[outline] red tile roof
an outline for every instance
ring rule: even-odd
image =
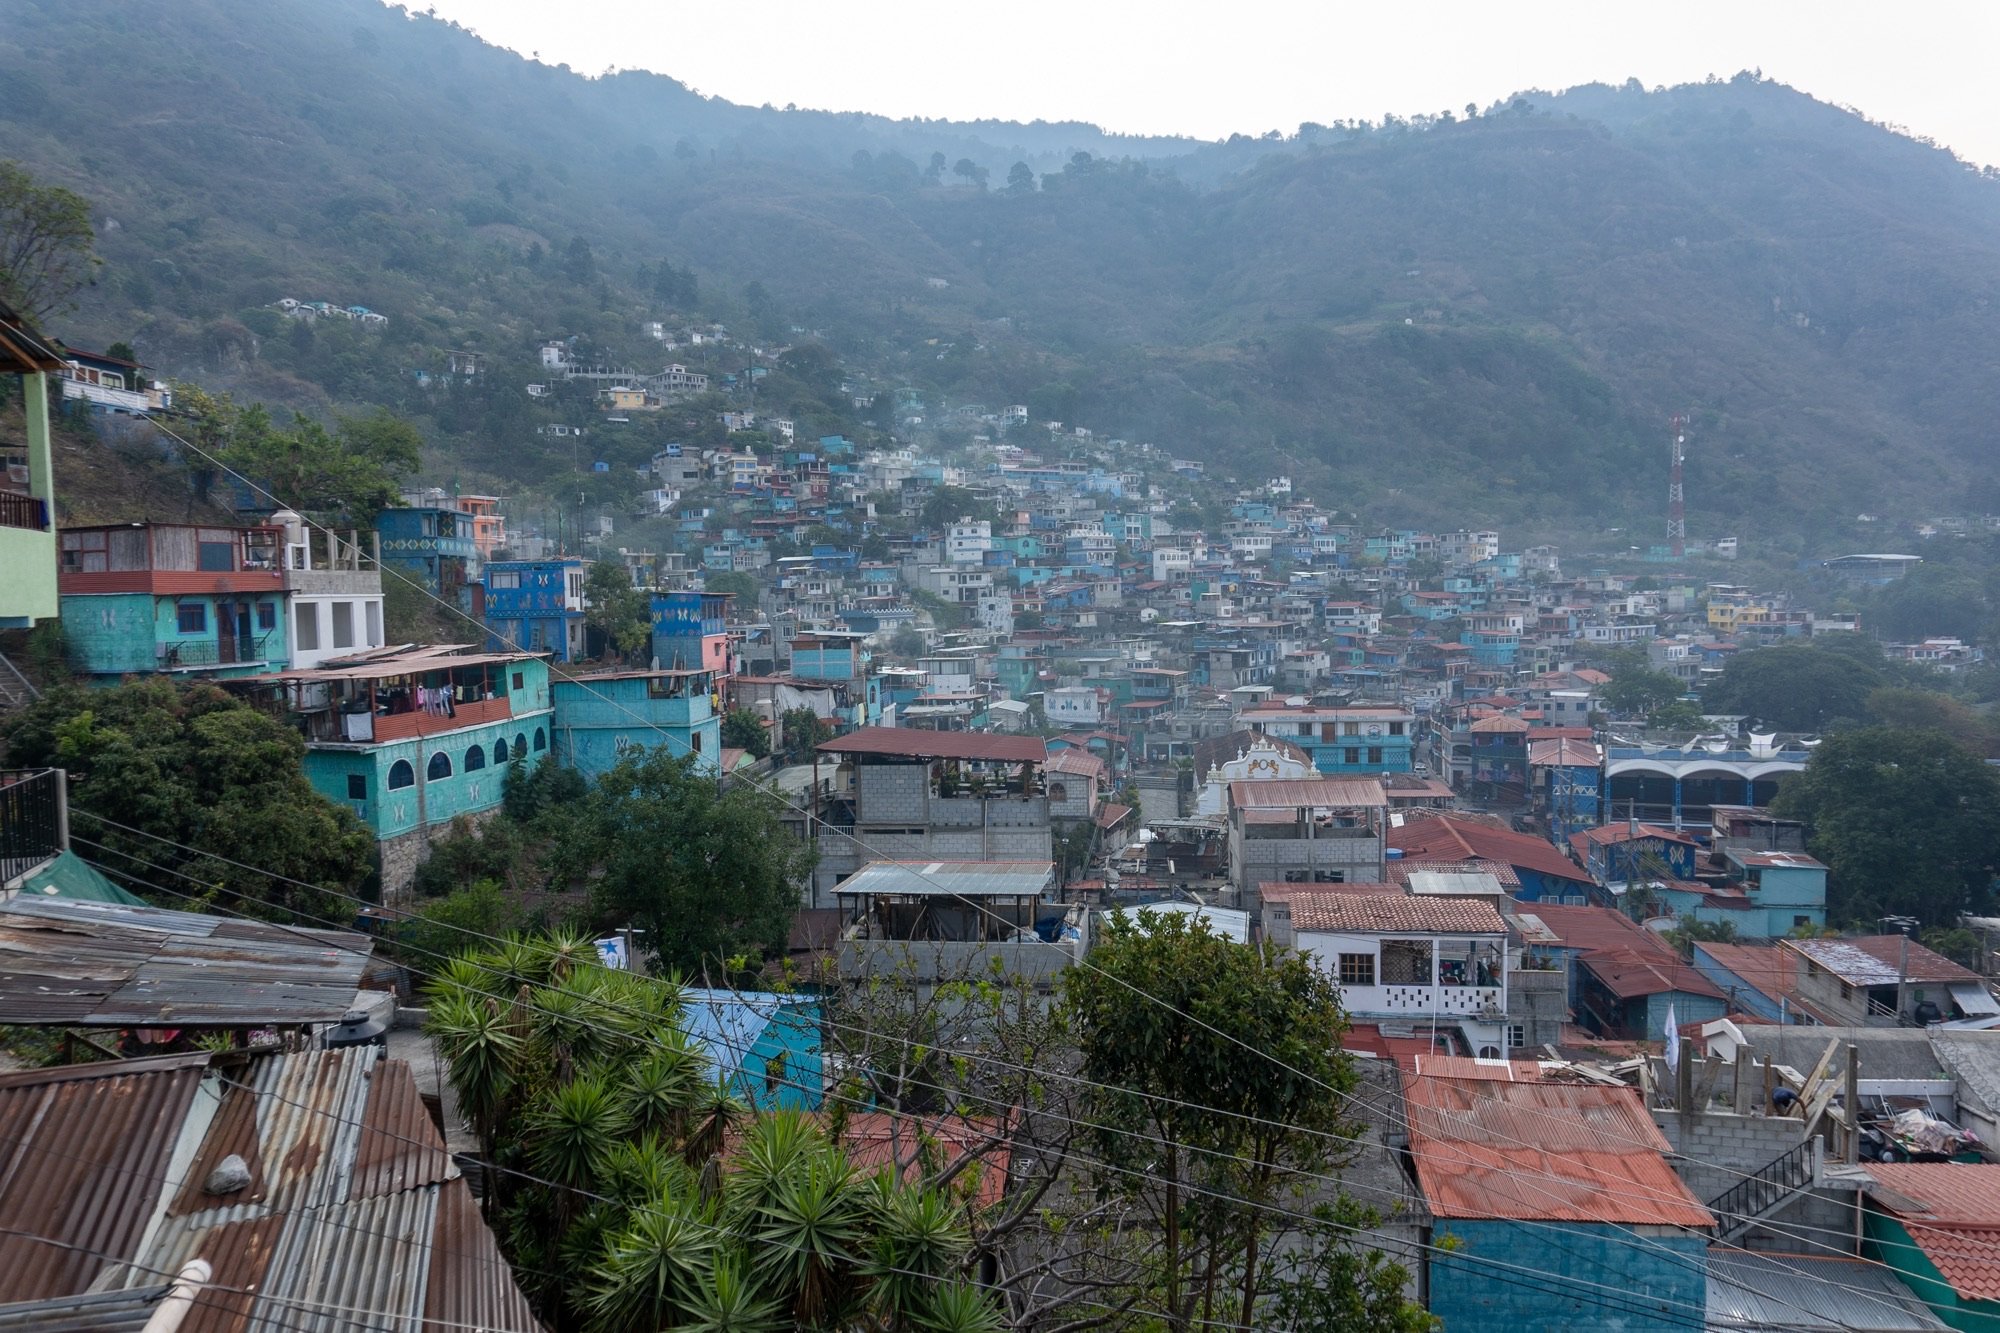
[[[1910,1163],[1891,1165],[1869,1164],[1869,1174],[1891,1194],[1871,1190],[1873,1200],[1906,1225],[1912,1240],[1962,1298],[1972,1300],[2000,1300],[2000,1165]]]
[[[1082,776],[1094,776],[1101,780],[1106,776],[1107,770],[1105,762],[1102,758],[1085,750],[1074,748],[1065,748],[1051,755],[1044,770],[1051,774],[1064,774]]]
[[[1513,867],[1578,882],[1590,882],[1587,873],[1543,839],[1448,816],[1409,819],[1400,827],[1387,830],[1386,846],[1404,851],[1407,858],[1420,858],[1432,862],[1476,859],[1502,862]]]
[[[1673,991],[1722,999],[1724,994],[1657,936],[1611,908],[1591,906],[1568,906],[1544,902],[1520,905],[1519,914],[1535,916],[1560,942],[1562,947],[1579,951],[1581,964],[1619,999],[1627,999]]]
[[[1379,933],[1504,934],[1507,926],[1492,904],[1474,899],[1418,897],[1399,894],[1366,895],[1319,891],[1297,893],[1287,899],[1294,930],[1310,932]]]
[[[1095,821],[1098,827],[1107,831],[1115,828],[1134,812],[1132,806],[1116,802],[1106,802],[1097,815]]]
[[[1528,1220],[1695,1227],[1713,1227],[1714,1221],[1666,1161],[1670,1147],[1646,1110],[1636,1089],[1490,1079],[1458,1079],[1411,1073],[1404,1080],[1412,1153],[1420,1186],[1433,1215],[1443,1218]]]
[[[818,751],[834,754],[871,754],[913,758],[938,758],[1008,762],[1045,763],[1049,754],[1042,738],[967,732],[950,732],[905,728],[867,727],[818,745]]]

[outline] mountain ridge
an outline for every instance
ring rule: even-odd
[[[1300,476],[1391,520],[1524,523],[1574,531],[1657,521],[1668,414],[1693,415],[1689,488],[1697,535],[1762,524],[1800,550],[1844,532],[1860,494],[1876,509],[2000,504],[1987,462],[2000,401],[2000,183],[1936,149],[1754,76],[1656,91],[1603,84],[1512,98],[1471,119],[1305,128],[1294,137],[1198,143],[1027,124],[1000,150],[1006,127],[733,106],[654,73],[582,78],[367,0],[251,7],[191,0],[173,16],[25,4],[21,40],[0,55],[0,119],[29,167],[94,199],[109,269],[75,321],[88,337],[132,337],[171,371],[214,374],[307,406],[400,398],[360,372],[284,369],[242,320],[279,295],[326,295],[396,313],[384,344],[411,360],[461,344],[524,355],[536,339],[578,333],[631,347],[649,299],[628,274],[662,259],[700,271],[709,305],[738,318],[752,281],[794,322],[820,327],[856,363],[956,401],[1031,402],[1039,414]],[[923,183],[925,149],[987,166],[993,188]],[[528,261],[587,240],[595,275],[565,288]],[[1013,151],[1031,151],[1041,188],[1020,196],[1003,188]],[[914,350],[934,340],[957,349],[928,362]]]

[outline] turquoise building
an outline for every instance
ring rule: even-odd
[[[59,534],[58,588],[61,620],[73,670],[107,684],[125,675],[162,673],[231,678],[285,667],[289,659],[286,579],[280,563],[281,530],[275,527],[215,528],[161,523],[65,528]]]
[[[664,746],[673,756],[695,755],[699,772],[719,774],[721,720],[716,673],[704,670],[623,670],[554,679],[551,689],[555,754],[560,762],[594,780],[628,755]]]
[[[818,1000],[804,995],[687,988],[682,991],[685,1029],[692,1040],[708,1057],[715,1077],[726,1078],[736,1098],[757,1110],[820,1110],[823,1098],[823,1060]]]
[[[474,540],[475,516],[452,508],[394,508],[377,515],[375,526],[380,538],[381,563],[414,579],[428,591],[465,610],[472,611],[471,589],[479,573],[479,554]]]
[[[541,656],[416,647],[385,650],[336,667],[295,670],[249,678],[240,686],[251,698],[287,715],[306,736],[305,774],[318,792],[353,811],[378,839],[383,900],[400,899],[435,838],[461,818],[481,819],[500,806],[507,770],[551,757],[553,720],[548,662]]]

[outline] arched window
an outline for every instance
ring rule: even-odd
[[[518,759],[526,758],[528,752],[528,744],[525,734],[517,733],[513,745],[513,758]]]
[[[469,772],[480,770],[486,767],[486,755],[482,746],[476,744],[468,748],[464,757],[463,766],[464,771]]]
[[[534,733],[533,746],[534,751],[538,753],[546,750],[546,736],[543,728],[537,727]]]
[[[399,760],[394,763],[389,771],[387,786],[391,790],[412,787],[415,780],[413,767],[408,760]]]
[[[496,766],[505,764],[510,758],[508,743],[502,739],[495,742],[493,748],[493,761]]]
[[[452,767],[450,758],[445,752],[440,751],[433,754],[429,762],[427,770],[427,780],[434,781],[449,778],[452,774]]]

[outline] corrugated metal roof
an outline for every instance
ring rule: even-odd
[[[407,1065],[359,1048],[259,1057],[242,1067],[195,1055],[0,1076],[0,1225],[61,1241],[75,1249],[0,1238],[0,1300],[61,1296],[95,1285],[147,1287],[195,1256],[211,1262],[217,1287],[191,1311],[182,1333],[249,1333],[253,1330],[351,1327],[335,1307],[381,1311],[375,1326],[415,1332],[426,1315],[508,1332],[538,1329],[418,1095]],[[253,1174],[248,1187],[219,1198],[201,1188],[211,1169],[230,1152],[243,1156]],[[109,1265],[84,1250],[118,1257]]]
[[[974,897],[1001,896],[1039,896],[1054,886],[1054,863],[1049,861],[959,861],[925,862],[879,861],[870,863],[835,887],[836,895],[960,895]]]
[[[1855,1259],[1790,1254],[1774,1255],[1711,1248],[1708,1255],[1707,1328],[1713,1333],[1812,1333],[1818,1330],[1845,1330],[1851,1333],[1932,1333],[1949,1327],[1884,1266]]]
[[[1437,1217],[1712,1227],[1713,1219],[1666,1162],[1669,1147],[1634,1089],[1549,1083],[1447,1078],[1411,1073],[1404,1080],[1413,1160],[1429,1207]]]
[[[1783,941],[1783,947],[1795,949],[1841,979],[1856,985],[1894,985],[1900,980],[1927,982],[1979,982],[1978,975],[1914,941],[1899,935],[1879,935],[1835,939]]]
[[[89,1026],[252,1026],[337,1021],[351,1005],[372,946],[366,936],[344,931],[306,930],[147,907],[52,898],[15,899],[0,907],[0,1024]]]
[[[1250,809],[1300,808],[1331,809],[1381,807],[1387,804],[1381,784],[1373,779],[1324,778],[1320,779],[1233,781],[1228,784],[1229,800],[1232,807]]]
[[[1407,872],[1405,879],[1409,892],[1413,895],[1495,897],[1506,896],[1507,890],[1493,873],[1473,870],[1443,870],[1426,868]]]
[[[937,731],[909,728],[867,727],[818,745],[819,752],[835,754],[868,754],[914,758],[936,758],[1006,762],[1045,763],[1048,757],[1046,745],[1042,738],[984,733]]]
[[[50,1298],[46,1300],[0,1305],[0,1333],[115,1333],[141,1333],[171,1286],[163,1284],[134,1290],[90,1293]]]
[[[1289,905],[1293,928],[1299,932],[1459,934],[1505,935],[1505,922],[1492,904],[1478,899],[1421,898],[1397,894],[1364,895],[1302,892],[1290,898]]]
[[[1111,909],[1104,915],[1117,917],[1142,928],[1141,912],[1151,912],[1162,916],[1173,915],[1187,916],[1199,921],[1209,930],[1225,939],[1238,943],[1248,942],[1249,911],[1181,901],[1161,901]]]
[[[89,1252],[132,1258],[162,1188],[159,1177],[181,1136],[205,1072],[206,1055],[188,1055],[0,1075],[0,1230],[29,1233],[74,1249],[0,1233],[0,1301],[24,1301],[72,1294],[84,1289],[103,1264]]]

